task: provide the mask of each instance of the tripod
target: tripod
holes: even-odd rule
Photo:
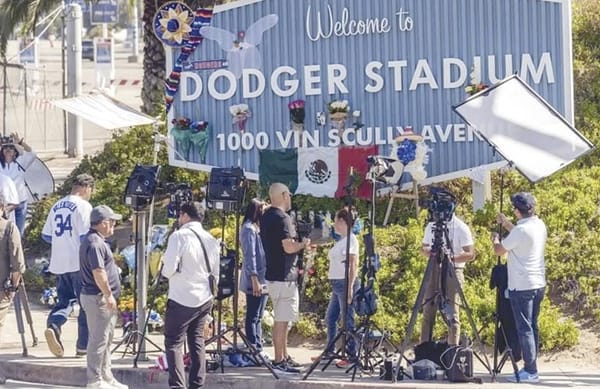
[[[146,336],[147,325],[150,317],[150,310],[146,316],[147,306],[147,287],[148,277],[145,245],[146,239],[145,235],[146,231],[146,211],[137,209],[134,213],[135,215],[135,253],[136,261],[134,273],[135,284],[134,285],[133,320],[129,324],[120,342],[111,350],[111,354],[115,352],[120,346],[125,345],[122,355],[123,358],[129,350],[135,356],[133,362],[133,367],[137,368],[138,359],[147,360],[145,341],[152,344],[156,349],[150,351],[165,351]]]
[[[338,331],[336,335],[327,345],[325,349],[314,361],[302,378],[305,381],[314,370],[321,362],[324,357],[327,361],[321,370],[324,372],[335,359],[346,359],[347,355],[346,347],[348,344],[348,338],[358,344],[356,332],[348,330],[348,316],[349,306],[348,299],[349,291],[352,287],[349,280],[350,276],[351,256],[350,251],[351,249],[352,229],[355,219],[352,209],[352,188],[354,178],[352,168],[351,169],[348,182],[344,187],[346,193],[345,200],[345,208],[347,208],[350,216],[346,228],[345,254],[344,273],[344,295],[342,299],[342,328]],[[341,345],[336,351],[335,346],[340,338],[342,340]],[[357,355],[349,355],[353,360]],[[354,373],[351,379],[354,379]]]
[[[259,362],[268,369],[275,378],[279,380],[279,377],[273,369],[270,363],[266,361],[261,353],[257,350],[253,344],[249,342],[239,323],[238,316],[238,307],[239,303],[238,286],[239,265],[237,259],[240,245],[239,238],[239,206],[238,202],[220,202],[214,204],[213,208],[222,210],[222,235],[223,239],[225,235],[226,210],[233,210],[235,218],[235,249],[233,253],[234,262],[229,265],[233,266],[233,278],[230,292],[232,293],[233,299],[233,325],[222,330],[222,320],[223,308],[222,301],[227,293],[222,290],[221,280],[224,278],[222,273],[219,277],[219,292],[216,298],[217,302],[217,318],[216,325],[213,325],[213,336],[205,341],[205,347],[216,341],[216,346],[215,350],[206,352],[218,355],[221,373],[224,373],[224,352],[222,348],[222,341],[227,342],[231,347],[233,352],[248,355],[255,364]],[[238,335],[250,352],[240,350],[237,343]],[[226,250],[224,244],[222,246],[222,263],[224,257],[230,257],[224,255]],[[228,333],[232,334],[232,342],[226,337]]]
[[[13,301],[17,325],[17,328],[21,338],[22,348],[22,356],[27,357],[28,355],[28,350],[25,335],[25,328],[22,313],[24,311],[26,320],[30,328],[32,339],[32,347],[37,346],[38,340],[35,334],[32,317],[25,285],[23,280],[21,280],[14,297]]]
[[[450,212],[434,212],[435,225],[434,230],[434,240],[426,269],[412,312],[403,342],[399,348],[400,357],[397,364],[398,372],[406,350],[411,339],[418,311],[426,305],[438,303],[437,308],[447,325],[451,325],[451,320],[457,319],[448,314],[448,305],[456,303],[448,300],[447,293],[447,280],[453,283],[459,297],[461,306],[466,314],[474,336],[476,340],[476,345],[484,359],[477,352],[473,353],[491,375],[492,371],[486,353],[471,312],[456,274],[451,247],[452,247],[448,233],[447,221],[451,220],[453,212],[453,205]],[[437,282],[438,288],[433,295],[423,302],[428,282]],[[434,279],[434,273],[439,273],[439,279]],[[431,338],[432,328],[428,338]]]

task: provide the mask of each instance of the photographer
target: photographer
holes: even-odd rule
[[[432,267],[432,271],[428,280],[423,280],[426,284],[424,297],[423,316],[421,331],[421,343],[432,340],[436,311],[440,307],[436,296],[441,293],[441,297],[448,300],[442,302],[442,307],[446,308],[445,316],[448,326],[447,344],[451,346],[459,344],[460,334],[459,308],[461,303],[458,288],[462,288],[464,281],[463,270],[467,262],[474,260],[474,243],[472,234],[468,226],[454,214],[453,196],[448,192],[444,191],[452,200],[433,201],[434,205],[444,209],[430,209],[430,213],[440,213],[444,217],[434,217],[435,221],[428,223],[425,229],[421,252],[431,261],[435,261]],[[440,234],[438,228],[447,231],[447,236],[450,246],[445,248],[449,251],[449,259],[454,267],[456,279],[452,278],[452,274],[448,269],[445,274],[445,280],[442,280],[442,268],[441,264],[444,259],[438,257],[439,252],[432,251],[435,243],[446,245],[446,236],[438,236],[443,242],[435,242],[436,234]],[[445,283],[446,290],[441,289]],[[438,195],[434,194],[434,198]]]
[[[168,365],[169,387],[174,389],[185,388],[195,389],[205,385],[206,363],[204,333],[205,324],[213,305],[213,292],[211,286],[211,273],[215,280],[219,280],[220,260],[220,243],[202,227],[204,210],[199,202],[189,202],[181,205],[177,222],[180,228],[169,237],[167,246],[163,259],[162,275],[169,280],[169,286],[164,329],[166,354]],[[188,383],[186,387],[184,376],[183,344],[186,337],[191,358]]]
[[[14,223],[0,217],[0,279],[2,283],[2,287],[0,290],[0,333],[6,316],[17,288],[20,283],[22,274],[25,270],[25,264],[20,234]],[[4,203],[2,195],[0,193],[0,214],[4,208],[3,203]]]
[[[539,338],[538,319],[541,303],[544,297],[546,283],[545,276],[545,260],[544,255],[547,236],[547,230],[544,222],[535,215],[536,200],[531,193],[519,192],[510,197],[517,222],[514,226],[504,214],[498,214],[497,221],[510,233],[501,242],[498,233],[491,235],[495,254],[500,255],[507,253],[508,285],[509,296],[524,361],[524,368],[518,372],[520,382],[538,383],[539,379],[536,360],[539,348]],[[515,382],[515,377],[511,376],[508,380]]]
[[[272,301],[275,319],[273,333],[274,359],[273,368],[286,373],[298,373],[297,364],[287,352],[288,322],[296,322],[299,317],[299,295],[297,286],[298,272],[298,253],[304,249],[310,246],[310,239],[304,237],[301,243],[296,241],[296,232],[291,218],[286,212],[290,210],[292,194],[286,185],[279,183],[275,183],[270,186],[269,195],[272,204],[265,212],[261,220],[261,240],[266,254],[266,276],[268,291]]]

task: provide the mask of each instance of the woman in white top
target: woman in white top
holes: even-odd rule
[[[10,177],[14,182],[18,192],[19,204],[14,210],[15,222],[22,236],[24,231],[27,209],[28,191],[25,180],[25,173],[36,157],[31,148],[17,132],[13,132],[9,138],[3,138],[2,145],[0,151],[0,172]]]
[[[346,255],[347,251],[348,227],[353,225],[353,220],[351,212],[344,208],[336,213],[334,224],[335,231],[341,237],[328,252],[329,264],[329,278],[332,289],[332,293],[326,315],[326,320],[328,336],[328,352],[335,352],[333,341],[337,334],[337,323],[342,317],[344,307],[346,303],[348,308],[346,322],[348,331],[352,332],[355,326],[354,317],[355,310],[352,302],[354,294],[359,286],[357,278],[359,247],[359,241],[354,234],[350,233],[349,255]],[[348,359],[337,362],[338,367],[346,367],[356,356],[356,345],[353,337],[347,336],[346,349]],[[348,276],[348,289],[346,296],[345,280],[347,259],[349,259]]]

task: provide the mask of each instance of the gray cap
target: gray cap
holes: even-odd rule
[[[534,208],[536,204],[536,200],[532,194],[528,192],[519,192],[511,196],[511,202],[513,206],[523,213],[527,213],[531,212]]]
[[[123,215],[115,213],[110,207],[104,205],[100,205],[95,207],[94,207],[91,213],[90,220],[90,225],[95,225],[105,220],[121,220]]]

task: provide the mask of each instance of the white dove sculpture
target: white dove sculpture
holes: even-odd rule
[[[231,32],[226,30],[210,26],[202,27],[199,31],[204,38],[217,42],[222,49],[227,52],[228,69],[238,80],[241,76],[244,68],[260,69],[262,66],[262,57],[257,47],[261,42],[263,33],[276,25],[279,19],[276,14],[270,14],[259,19],[250,25],[243,35],[242,39]]]

